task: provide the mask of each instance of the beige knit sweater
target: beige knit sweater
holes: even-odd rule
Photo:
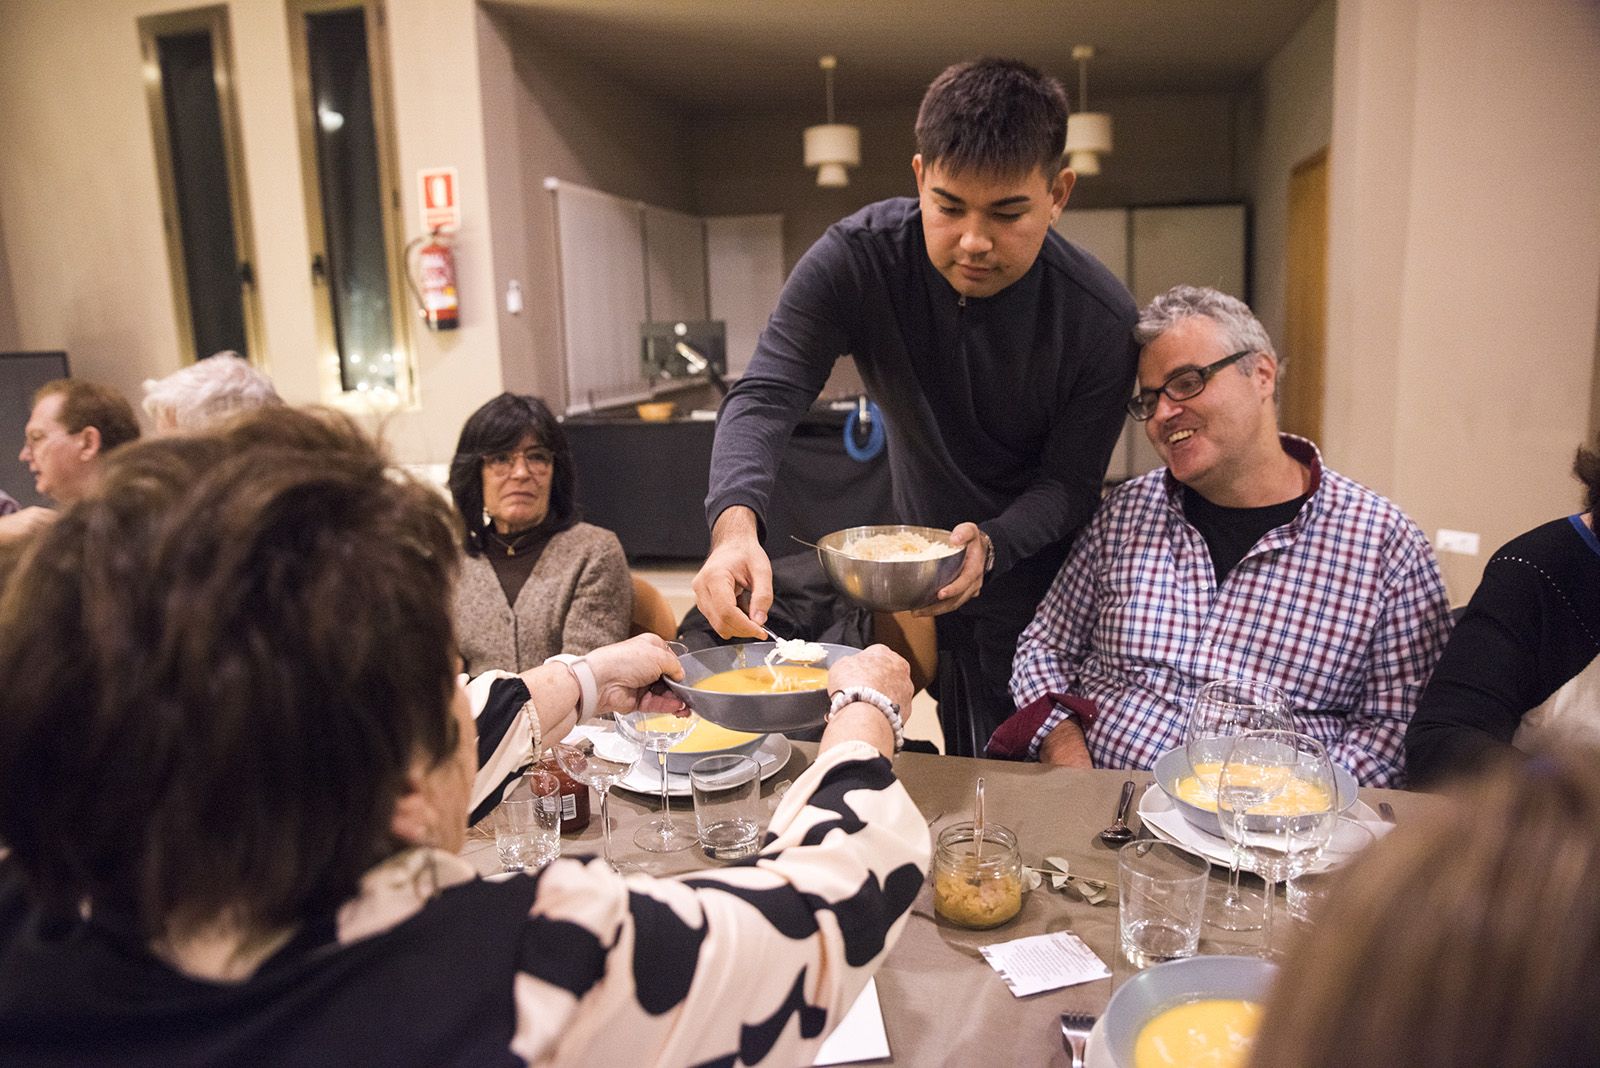
[[[551,537],[513,606],[508,601],[490,563],[483,556],[465,557],[455,597],[455,618],[460,650],[469,676],[495,669],[520,672],[536,666],[555,653],[585,654],[596,647],[627,638],[632,611],[631,577],[622,547],[613,532],[582,522]]]

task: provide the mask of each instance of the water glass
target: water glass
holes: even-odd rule
[[[560,852],[561,802],[560,782],[555,776],[543,771],[533,771],[523,777],[507,794],[499,808],[496,826],[496,848],[503,869],[509,872],[537,870],[557,857]]]
[[[1374,833],[1359,820],[1341,816],[1334,829],[1330,840],[1322,853],[1320,867],[1292,875],[1285,881],[1285,900],[1289,916],[1298,921],[1307,923],[1329,897],[1330,887],[1336,883],[1340,870],[1375,841]]]
[[[752,757],[740,755],[711,755],[696,761],[689,773],[696,823],[701,847],[706,856],[719,861],[733,861],[755,854],[759,849],[764,813],[760,798],[759,766]]]
[[[1120,848],[1118,856],[1120,941],[1124,955],[1136,968],[1195,955],[1198,950],[1211,865],[1203,858],[1167,843],[1139,839]]]

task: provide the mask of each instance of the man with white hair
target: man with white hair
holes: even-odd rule
[[[145,397],[141,406],[154,419],[156,434],[202,429],[243,410],[283,403],[269,379],[236,352],[230,350],[217,353],[158,380],[152,379],[144,381]]]
[[[1449,627],[1448,601],[1427,538],[1396,506],[1372,491],[1324,467],[1313,443],[1278,431],[1277,388],[1281,362],[1259,322],[1242,302],[1212,289],[1179,285],[1145,307],[1134,333],[1140,349],[1137,393],[1127,406],[1167,465],[1114,490],[1077,541],[1016,650],[1010,691],[1019,712],[999,728],[989,746],[992,755],[1026,755],[1062,765],[1148,769],[1162,752],[1183,744],[1188,711],[1201,686],[1214,679],[1242,678],[1273,683],[1290,697],[1296,729],[1317,738],[1364,785],[1392,787],[1404,784],[1402,742],[1416,702],[1442,650]]]

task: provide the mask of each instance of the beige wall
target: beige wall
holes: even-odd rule
[[[1070,204],[1076,208],[1135,206],[1239,199],[1243,191],[1236,170],[1233,114],[1236,100],[1231,94],[1207,94],[1158,94],[1127,96],[1091,96],[1093,108],[1111,113],[1114,126],[1114,152],[1102,158],[1102,174],[1078,181]]]
[[[559,279],[556,260],[553,202],[543,182],[547,176],[685,212],[695,211],[694,185],[685,149],[687,134],[683,118],[632,87],[601,76],[544,45],[535,21],[480,9],[476,25],[482,65],[484,140],[489,149],[490,201],[496,224],[494,247],[495,290],[503,296],[507,283],[516,279],[524,291],[525,311],[514,317],[500,304],[505,388],[535,392],[557,401],[563,394]]]
[[[1395,498],[1431,535],[1439,526],[1474,531],[1483,537],[1479,557],[1444,559],[1454,600],[1470,594],[1488,553],[1516,533],[1576,508],[1578,492],[1566,469],[1588,426],[1600,277],[1600,10],[1588,0],[1342,0],[1338,7],[1331,181],[1330,308],[1326,447],[1330,463]]]
[[[134,18],[158,6],[130,1],[64,0],[60,3],[9,3],[0,8],[0,143],[0,208],[15,311],[15,342],[22,349],[67,349],[75,374],[102,380],[137,397],[141,378],[176,368],[177,346]]]
[[[1240,98],[1238,116],[1241,176],[1252,207],[1252,308],[1281,352],[1285,336],[1286,252],[1289,177],[1294,166],[1328,145],[1332,130],[1335,0],[1324,0],[1255,79],[1249,91]]]
[[[75,374],[106,381],[138,399],[142,380],[178,369],[179,357],[150,128],[140,64],[137,17],[174,8],[170,0],[12,0],[0,8],[0,144],[0,213],[18,346],[67,349]],[[388,30],[395,99],[404,226],[408,237],[418,232],[416,169],[450,164],[460,169],[464,222],[456,258],[463,302],[461,329],[453,334],[414,334],[422,407],[385,421],[402,460],[419,461],[447,458],[464,415],[500,387],[492,290],[472,0],[432,0],[427,4],[392,4]],[[264,363],[286,397],[297,402],[320,401],[298,142],[294,122],[287,21],[282,0],[236,0],[228,4],[265,334]]]
[[[0,351],[12,351],[19,347],[19,336],[12,286],[6,252],[3,218],[0,218]],[[8,444],[0,441],[0,447]]]

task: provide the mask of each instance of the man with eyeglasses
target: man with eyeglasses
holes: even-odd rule
[[[973,756],[1010,709],[1006,686],[1017,636],[1030,618],[1075,534],[1098,503],[1106,466],[1124,421],[1120,407],[1132,375],[1134,356],[1128,333],[1137,311],[1125,288],[1100,263],[1052,230],[1076,178],[1062,161],[1068,103],[1058,82],[1019,62],[986,58],[949,67],[930,85],[919,109],[912,169],[919,194],[872,203],[829,229],[795,266],[746,371],[727,396],[719,414],[706,507],[713,534],[710,555],[693,584],[698,606],[721,636],[759,637],[773,598],[770,565],[760,539],[784,444],[841,355],[849,354],[884,415],[895,510],[902,522],[952,530],[952,543],[965,547],[962,570],[919,615],[936,616],[941,676],[936,685],[947,752]]]
[[[139,424],[127,400],[110,388],[80,379],[54,379],[38,389],[24,434],[24,442],[18,458],[35,478],[35,490],[62,505],[71,505],[88,493],[97,478],[102,456],[114,447],[139,438]],[[34,506],[0,517],[0,544],[17,544],[31,536],[56,518],[53,510]]]
[[[1211,289],[1179,285],[1145,307],[1134,334],[1141,347],[1136,396],[1127,404],[1167,466],[1117,488],[1086,528],[1019,643],[1010,690],[1019,711],[990,740],[992,755],[1025,755],[1060,765],[1148,769],[1160,753],[1183,744],[1188,710],[1201,686],[1214,679],[1245,678],[1272,683],[1290,695],[1296,729],[1319,739],[1364,786],[1402,786],[1405,729],[1449,632],[1449,603],[1425,535],[1391,501],[1324,467],[1313,443],[1278,430],[1277,390],[1281,364],[1259,322],[1242,302]]]

